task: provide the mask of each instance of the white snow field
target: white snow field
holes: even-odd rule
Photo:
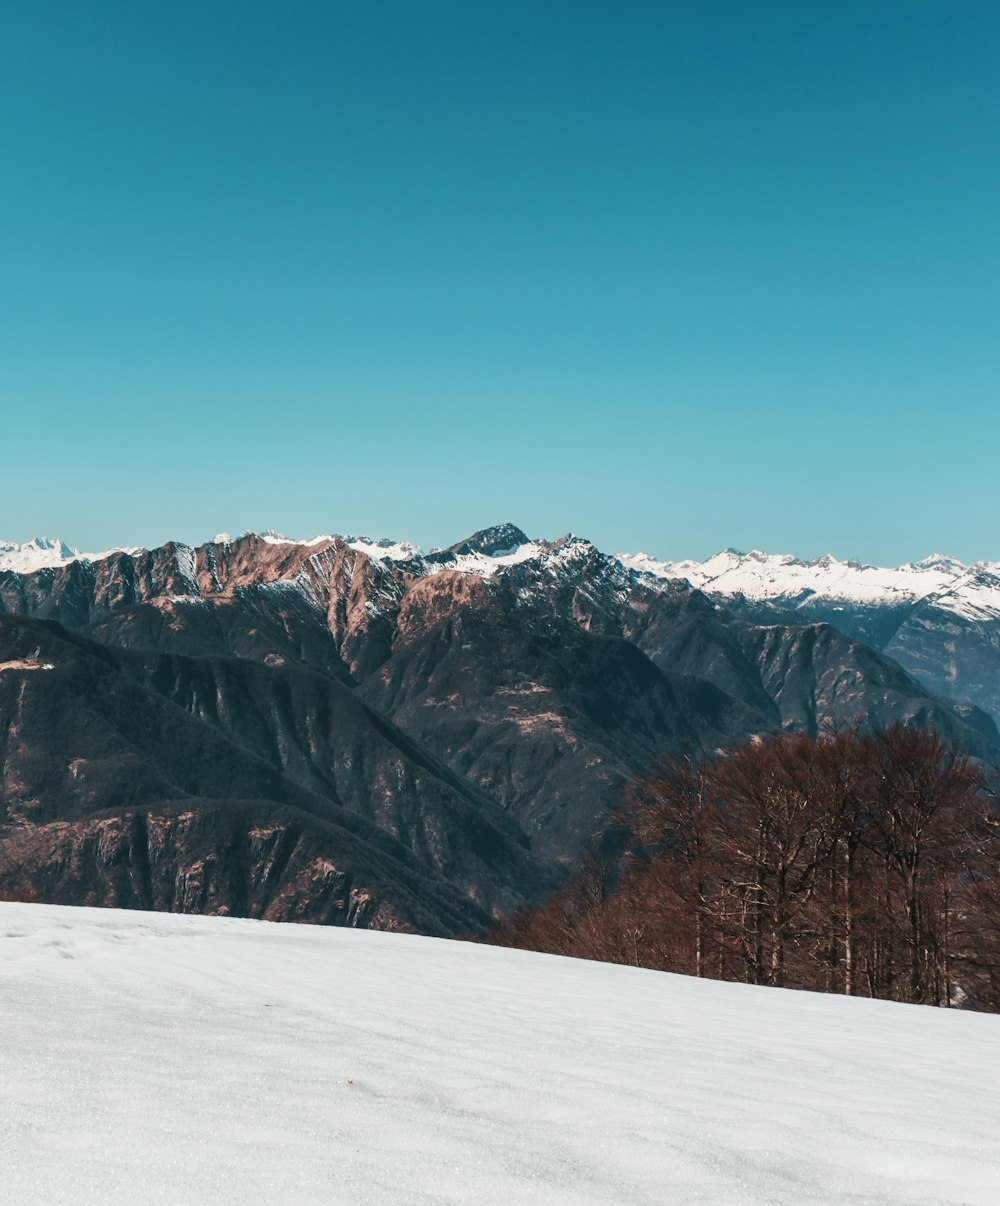
[[[664,1204],[957,1203],[993,1206],[1000,1201],[1000,1017],[715,983],[633,969],[411,936],[185,916],[0,903],[0,1198],[5,1203],[343,1203]]]

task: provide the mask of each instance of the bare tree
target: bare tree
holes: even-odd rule
[[[983,775],[958,748],[931,732],[897,726],[878,733],[849,729],[812,736],[781,734],[705,759],[677,755],[631,786],[614,821],[630,836],[615,861],[600,852],[589,856],[566,888],[547,904],[498,927],[493,942],[706,976],[938,1004],[1000,1009],[1000,816]]]

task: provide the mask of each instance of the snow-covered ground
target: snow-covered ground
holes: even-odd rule
[[[341,1203],[667,1204],[952,1203],[994,1205],[1000,1198],[1000,1018],[705,982],[638,970],[408,936],[171,915],[0,904],[0,1182],[4,1202]]]

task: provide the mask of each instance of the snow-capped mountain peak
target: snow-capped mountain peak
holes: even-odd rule
[[[409,563],[421,557],[421,551],[419,547],[407,541],[394,541],[385,537],[375,540],[362,536],[344,536],[340,538],[357,552],[363,553],[374,560],[404,563]]]
[[[933,571],[950,574],[956,578],[966,573],[969,567],[958,559],[941,553],[933,553],[928,556],[916,562],[911,563],[906,567],[918,572],[927,571]]]
[[[526,534],[514,524],[505,522],[478,531],[464,541],[450,547],[450,551],[458,555],[477,553],[493,557],[508,556],[530,542]]]
[[[895,567],[880,567],[842,560],[828,554],[807,562],[787,554],[768,554],[756,549],[744,554],[729,548],[703,561],[661,562],[645,554],[622,554],[619,559],[650,583],[680,578],[707,592],[730,596],[741,595],[749,599],[788,602],[815,596],[859,603],[878,603],[917,600],[951,590],[969,571],[969,567],[956,559],[936,553],[918,562]]]
[[[621,567],[642,584],[659,590],[671,581],[684,580],[706,593],[796,608],[826,601],[838,607],[893,606],[922,603],[973,621],[1000,617],[1000,563],[980,562],[972,566],[941,552],[897,567],[878,567],[826,554],[811,560],[754,549],[743,551],[730,547],[704,560],[661,561],[643,552],[606,557],[590,542],[570,533],[555,541],[531,540],[520,527],[506,521],[483,529],[446,548],[425,553],[412,542],[362,536],[324,535],[301,541],[271,530],[256,536],[267,545],[295,544],[309,549],[339,540],[376,561],[396,564],[415,574],[432,574],[448,570],[489,578],[524,563],[538,563],[548,576],[592,574],[585,566],[592,556]],[[137,549],[113,549],[98,553],[82,553],[60,540],[39,537],[24,543],[0,542],[0,570],[26,574],[79,561],[97,562],[115,552],[137,553]],[[219,533],[211,543],[224,545],[234,542],[229,533]]]
[[[532,541],[521,529],[510,523],[501,523],[475,532],[469,537],[446,548],[433,550],[423,557],[425,572],[432,573],[445,570],[469,573],[482,577],[490,577],[503,567],[529,560],[539,555],[545,547],[543,542]]]
[[[61,540],[37,537],[25,543],[0,541],[0,569],[21,573],[29,573],[39,569],[61,566],[79,558],[80,554]]]

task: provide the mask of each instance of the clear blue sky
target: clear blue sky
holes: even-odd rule
[[[704,556],[728,544],[898,563],[940,548],[968,559],[1000,557],[1000,5],[993,0],[808,3],[526,0],[269,3],[8,0],[0,8],[0,537],[60,536],[80,546],[204,539],[220,529],[279,528],[301,536],[332,530],[398,535],[432,546],[504,518],[550,537],[571,529],[610,549],[643,549],[662,556]]]

